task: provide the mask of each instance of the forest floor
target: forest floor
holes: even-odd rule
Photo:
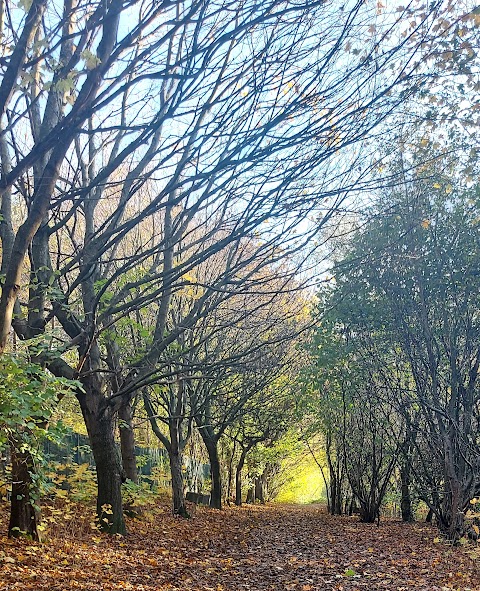
[[[71,590],[86,591],[130,590],[135,591],[373,591],[381,590],[408,591],[480,591],[480,558],[472,559],[473,546],[452,547],[439,538],[435,527],[421,523],[407,525],[394,521],[385,521],[378,526],[359,523],[356,517],[329,517],[320,506],[296,506],[274,505],[262,507],[228,508],[221,512],[198,507],[190,520],[174,518],[165,506],[129,522],[129,535],[125,537],[110,537],[93,532],[85,507],[69,508],[67,525],[57,513],[44,510],[45,521],[51,523],[48,536],[41,545],[24,540],[7,540],[3,533],[0,537],[0,591],[31,589],[37,591]],[[6,531],[6,506],[0,510],[0,531]]]

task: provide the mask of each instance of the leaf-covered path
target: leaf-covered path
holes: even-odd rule
[[[166,508],[149,520],[145,517],[130,524],[131,534],[126,538],[110,538],[93,534],[81,513],[69,521],[68,527],[56,526],[49,540],[41,545],[0,538],[0,590],[33,589],[37,591],[57,590],[104,591],[127,589],[142,591],[166,590],[199,591],[352,591],[356,590],[435,591],[451,589],[458,591],[480,591],[480,564],[470,558],[465,548],[453,548],[435,539],[437,530],[423,524],[404,525],[398,522],[384,522],[381,526],[361,524],[354,518],[331,518],[318,506],[270,506],[226,510],[221,512],[199,508],[191,520],[178,520],[170,516]]]

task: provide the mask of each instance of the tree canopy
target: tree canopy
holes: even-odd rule
[[[478,98],[478,7],[449,0],[386,7],[382,2],[291,0],[94,1],[0,1],[0,190],[1,290],[0,306],[1,424],[7,428],[12,470],[10,535],[26,532],[35,539],[40,481],[36,462],[40,434],[54,433],[56,406],[73,393],[77,415],[82,417],[95,464],[97,526],[108,533],[126,533],[121,483],[140,487],[134,438],[150,427],[169,458],[173,513],[187,517],[184,460],[197,444],[210,468],[210,505],[220,510],[225,499],[266,501],[288,454],[304,453],[321,435],[327,464],[321,465],[333,514],[359,508],[363,521],[378,519],[388,493],[401,482],[403,515],[413,519],[415,498],[431,508],[442,530],[455,540],[464,535],[466,510],[480,492],[477,373],[479,368],[477,259],[478,187],[475,175]]]

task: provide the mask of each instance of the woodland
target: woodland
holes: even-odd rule
[[[480,8],[471,0],[267,0],[62,0],[0,0],[0,589],[288,589],[306,591],[321,589],[480,590],[480,185],[478,180],[480,104]]]

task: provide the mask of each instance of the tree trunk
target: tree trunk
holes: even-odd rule
[[[38,523],[38,517],[32,497],[34,482],[32,478],[32,474],[34,470],[34,463],[31,454],[27,451],[19,452],[19,446],[12,442],[11,446],[12,486],[10,519],[8,531],[8,537],[15,537],[26,536],[38,542],[39,538],[37,527]]]
[[[177,395],[178,396],[176,409],[171,402],[170,409],[171,415],[168,422],[169,432],[169,438],[161,431],[155,417],[155,411],[149,398],[145,392],[143,396],[145,408],[151,424],[153,432],[162,443],[167,451],[169,456],[171,480],[173,508],[173,514],[185,517],[189,517],[184,492],[184,477],[182,469],[183,463],[182,454],[189,437],[189,432],[186,438],[182,439],[183,405],[183,390],[180,385]]]
[[[187,510],[184,494],[184,481],[182,469],[182,454],[176,450],[169,449],[169,454],[171,477],[172,494],[173,504],[173,514],[183,517],[189,517],[189,514]]]
[[[237,466],[235,477],[235,505],[240,506],[242,505],[242,488],[241,473],[241,469]]]
[[[204,440],[207,450],[210,464],[211,482],[211,488],[210,507],[217,509],[222,509],[221,473],[219,456],[218,453],[218,441],[209,438],[205,438]]]
[[[260,503],[265,504],[265,500],[264,481],[261,475],[260,477],[255,478],[255,499],[259,501]]]
[[[465,533],[465,517],[464,513],[459,510],[453,512],[449,517],[449,521],[446,525],[440,522],[440,528],[447,536],[449,540],[455,543],[459,541]]]
[[[254,504],[255,500],[255,489],[256,488],[252,487],[248,490],[246,500],[245,502],[248,504]]]
[[[228,468],[228,475],[227,498],[227,502],[229,505],[232,498],[233,482],[234,477],[233,474],[233,465],[234,459],[236,452],[236,441],[234,441],[233,446],[232,453],[230,457]]]
[[[326,456],[329,473],[329,483],[324,475],[324,479],[326,487],[327,499],[327,509],[330,515],[336,515],[337,487],[337,482],[336,473],[334,465],[334,460],[332,456],[332,436],[329,430],[326,435]],[[322,476],[323,474],[323,467],[322,469]]]
[[[341,497],[338,484],[336,475],[334,471],[330,469],[330,506],[329,511],[331,515],[337,515],[341,514]]]
[[[373,523],[377,520],[379,516],[379,512],[377,507],[372,505],[363,505],[363,503],[360,503],[360,521],[363,523]]]
[[[132,407],[129,400],[123,403],[119,410],[119,427],[121,450],[123,470],[126,478],[137,484],[138,482],[138,474],[136,462],[135,447],[135,438],[133,429],[132,414]]]
[[[98,400],[92,400],[93,396],[88,396],[88,392],[86,397],[80,397],[82,410],[96,467],[98,491],[97,496],[97,516],[100,529],[111,534],[126,534],[126,529],[123,514],[121,486],[122,482],[122,469],[119,452],[114,439],[114,424],[111,410]],[[88,398],[90,404],[85,403]]]
[[[342,494],[342,482],[337,480],[336,479],[335,495],[333,498],[333,515],[342,515],[343,511]]]
[[[465,515],[463,511],[463,487],[461,483],[452,479],[449,482],[449,489],[445,495],[438,523],[441,530],[448,538],[451,542],[456,542],[463,536],[465,527]]]
[[[342,515],[344,512],[345,474],[343,470],[343,464],[338,460],[336,464],[335,481],[336,485],[335,490],[335,497],[332,499],[334,515]]]
[[[345,513],[349,516],[351,516],[356,513],[360,513],[356,503],[356,498],[352,491],[352,493],[350,499],[346,501],[345,506]]]
[[[242,449],[242,450],[236,470],[235,477],[235,503],[238,507],[242,505],[242,480],[241,476],[242,471],[248,451],[247,449]]]
[[[412,508],[412,504],[410,494],[410,481],[408,468],[404,466],[401,470],[401,506],[402,522],[414,522],[414,516]]]

